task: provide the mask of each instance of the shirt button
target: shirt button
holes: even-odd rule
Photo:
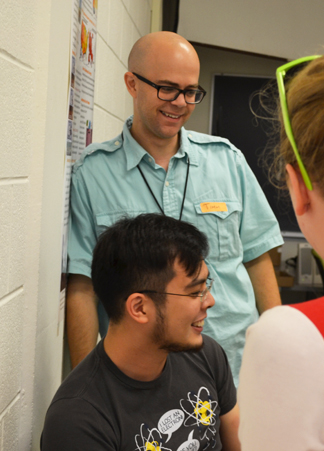
[[[192,138],[192,135],[190,134],[187,135],[191,138]]]
[[[167,186],[169,186],[169,182],[167,180],[165,183],[165,186],[169,187]]]
[[[148,158],[148,161],[151,163],[152,162],[152,158]]]
[[[114,143],[116,146],[120,144],[120,143],[121,142],[117,141]]]

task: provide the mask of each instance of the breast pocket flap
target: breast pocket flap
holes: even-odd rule
[[[98,215],[96,216],[96,220],[97,226],[108,226],[112,223],[112,219],[111,216],[106,214],[107,215]]]
[[[200,202],[195,204],[195,209],[197,214],[202,215],[206,214],[209,215],[214,215],[221,219],[225,219],[229,217],[233,212],[242,212],[242,207],[240,203],[236,201],[207,201],[205,202]]]
[[[145,213],[145,211],[133,210],[127,210],[127,212],[123,211],[115,211],[107,213],[101,213],[96,215],[96,223],[97,227],[107,227],[112,225],[120,219],[124,217],[135,217],[139,215],[140,214]]]

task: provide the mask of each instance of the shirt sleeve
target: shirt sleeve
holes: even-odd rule
[[[236,404],[237,400],[236,393],[236,388],[234,384],[232,373],[224,350],[221,347],[221,351],[223,355],[224,365],[224,375],[223,380],[220,386],[219,392],[219,396],[221,409],[221,416],[227,413],[233,409]]]
[[[41,451],[98,451],[117,450],[118,447],[112,427],[98,412],[90,403],[80,398],[68,398],[56,401],[50,407],[47,413],[44,427],[41,439]]]
[[[231,370],[228,361],[227,357],[222,347],[210,337],[204,336],[204,343],[209,356],[208,362],[214,374],[219,399],[220,415],[224,415],[234,408],[237,402],[236,391]]]
[[[92,253],[97,240],[95,224],[90,204],[89,194],[83,180],[81,170],[73,174],[71,184],[71,192],[70,211],[69,226],[68,249],[68,273],[80,274],[91,277],[91,271]]]
[[[288,306],[280,306],[265,312],[257,323],[248,329],[239,380],[238,397],[240,412],[239,436],[242,446],[242,451],[285,451],[289,450],[302,451],[313,449],[324,449],[324,376],[324,340],[312,322],[302,313]]]
[[[238,153],[236,159],[238,174],[240,179],[242,196],[242,214],[240,228],[240,235],[243,247],[243,262],[247,262],[256,258],[275,247],[283,244],[283,240],[280,231],[278,222],[254,174],[248,165],[244,156],[242,153]]]

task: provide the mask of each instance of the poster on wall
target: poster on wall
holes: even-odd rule
[[[98,0],[73,0],[72,13],[70,52],[70,71],[68,97],[67,134],[65,160],[65,178],[63,223],[62,244],[62,256],[61,281],[58,323],[58,333],[60,324],[64,318],[66,289],[67,257],[67,244],[69,209],[70,185],[72,166],[80,156],[86,146],[92,143],[94,94],[95,76],[95,61],[97,34],[97,20]]]

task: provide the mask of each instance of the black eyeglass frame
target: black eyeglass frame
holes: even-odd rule
[[[206,94],[206,92],[199,84],[198,88],[200,89],[186,89],[182,90],[178,88],[171,86],[158,85],[136,73],[132,72],[138,79],[153,87],[157,90],[157,96],[160,100],[167,101],[171,102],[177,99],[181,93],[183,93],[185,101],[188,104],[197,104],[201,103],[204,98]],[[173,99],[164,99],[159,96],[159,93],[161,88],[166,88],[170,89],[171,88],[177,91],[179,91],[178,92]],[[186,93],[189,92],[201,93],[203,94],[201,99],[197,102],[188,102],[186,99]]]
[[[214,279],[209,277],[207,279],[208,283],[209,281],[208,285],[206,282],[206,287],[204,290],[193,293],[187,294],[181,294],[164,292],[160,292],[153,290],[147,290],[137,291],[138,293],[145,294],[147,293],[158,294],[173,295],[187,297],[195,298],[200,297],[200,301],[201,303],[205,300],[213,285]]]

